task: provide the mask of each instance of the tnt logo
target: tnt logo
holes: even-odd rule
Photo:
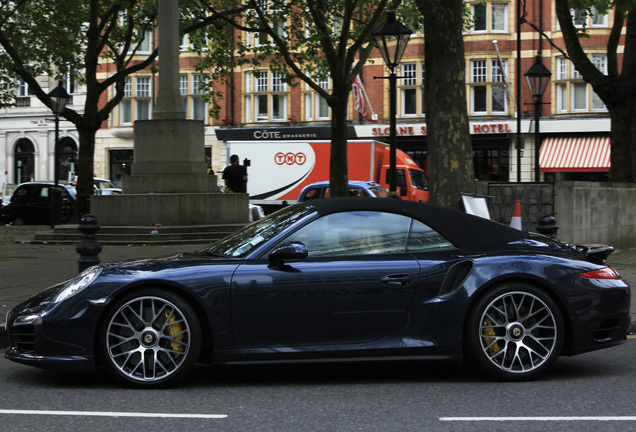
[[[306,161],[306,156],[303,152],[295,153],[284,153],[280,152],[275,155],[275,161],[277,165],[292,165],[296,164],[299,165],[303,165]]]

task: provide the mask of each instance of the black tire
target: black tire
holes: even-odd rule
[[[479,298],[468,314],[465,328],[467,365],[477,371],[497,380],[514,381],[532,380],[545,373],[556,361],[562,349],[564,338],[564,324],[561,312],[555,302],[542,290],[532,285],[521,283],[512,283],[497,287]]]
[[[20,217],[16,217],[12,222],[12,225],[17,226],[21,226],[25,225],[25,221],[21,218]]]
[[[189,304],[180,297],[164,289],[143,289],[131,293],[114,302],[104,315],[98,332],[98,345],[102,362],[113,376],[125,384],[133,387],[154,388],[166,387],[176,383],[189,373],[196,363],[201,349],[202,339],[200,322],[195,312]]]

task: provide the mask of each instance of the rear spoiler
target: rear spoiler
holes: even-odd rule
[[[582,245],[576,245],[575,248],[583,252],[585,259],[601,264],[605,264],[607,259],[609,255],[613,253],[615,249],[612,245],[608,244],[586,244]]]

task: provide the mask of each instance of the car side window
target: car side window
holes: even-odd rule
[[[310,257],[345,255],[362,255],[386,253],[405,253],[411,219],[405,216],[390,213],[366,211],[338,213],[325,216],[311,222],[290,236],[285,240],[300,241],[307,246]]]
[[[43,186],[45,187],[42,187],[39,194],[38,193],[37,202],[40,203],[48,203],[50,202],[49,193],[51,188],[47,186]]]
[[[11,202],[15,204],[22,204],[28,202],[29,188],[25,187],[21,187],[16,190],[11,199]]]
[[[314,189],[310,189],[306,191],[304,200],[308,200],[321,198],[320,197],[320,189],[316,188]]]
[[[408,241],[407,248],[408,252],[419,252],[454,248],[454,245],[440,234],[425,224],[417,220],[413,220],[411,231]]]

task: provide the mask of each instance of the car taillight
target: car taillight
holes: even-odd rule
[[[619,277],[618,273],[614,269],[610,267],[605,267],[600,269],[588,272],[582,273],[580,275],[586,278],[599,279],[618,279]]]

